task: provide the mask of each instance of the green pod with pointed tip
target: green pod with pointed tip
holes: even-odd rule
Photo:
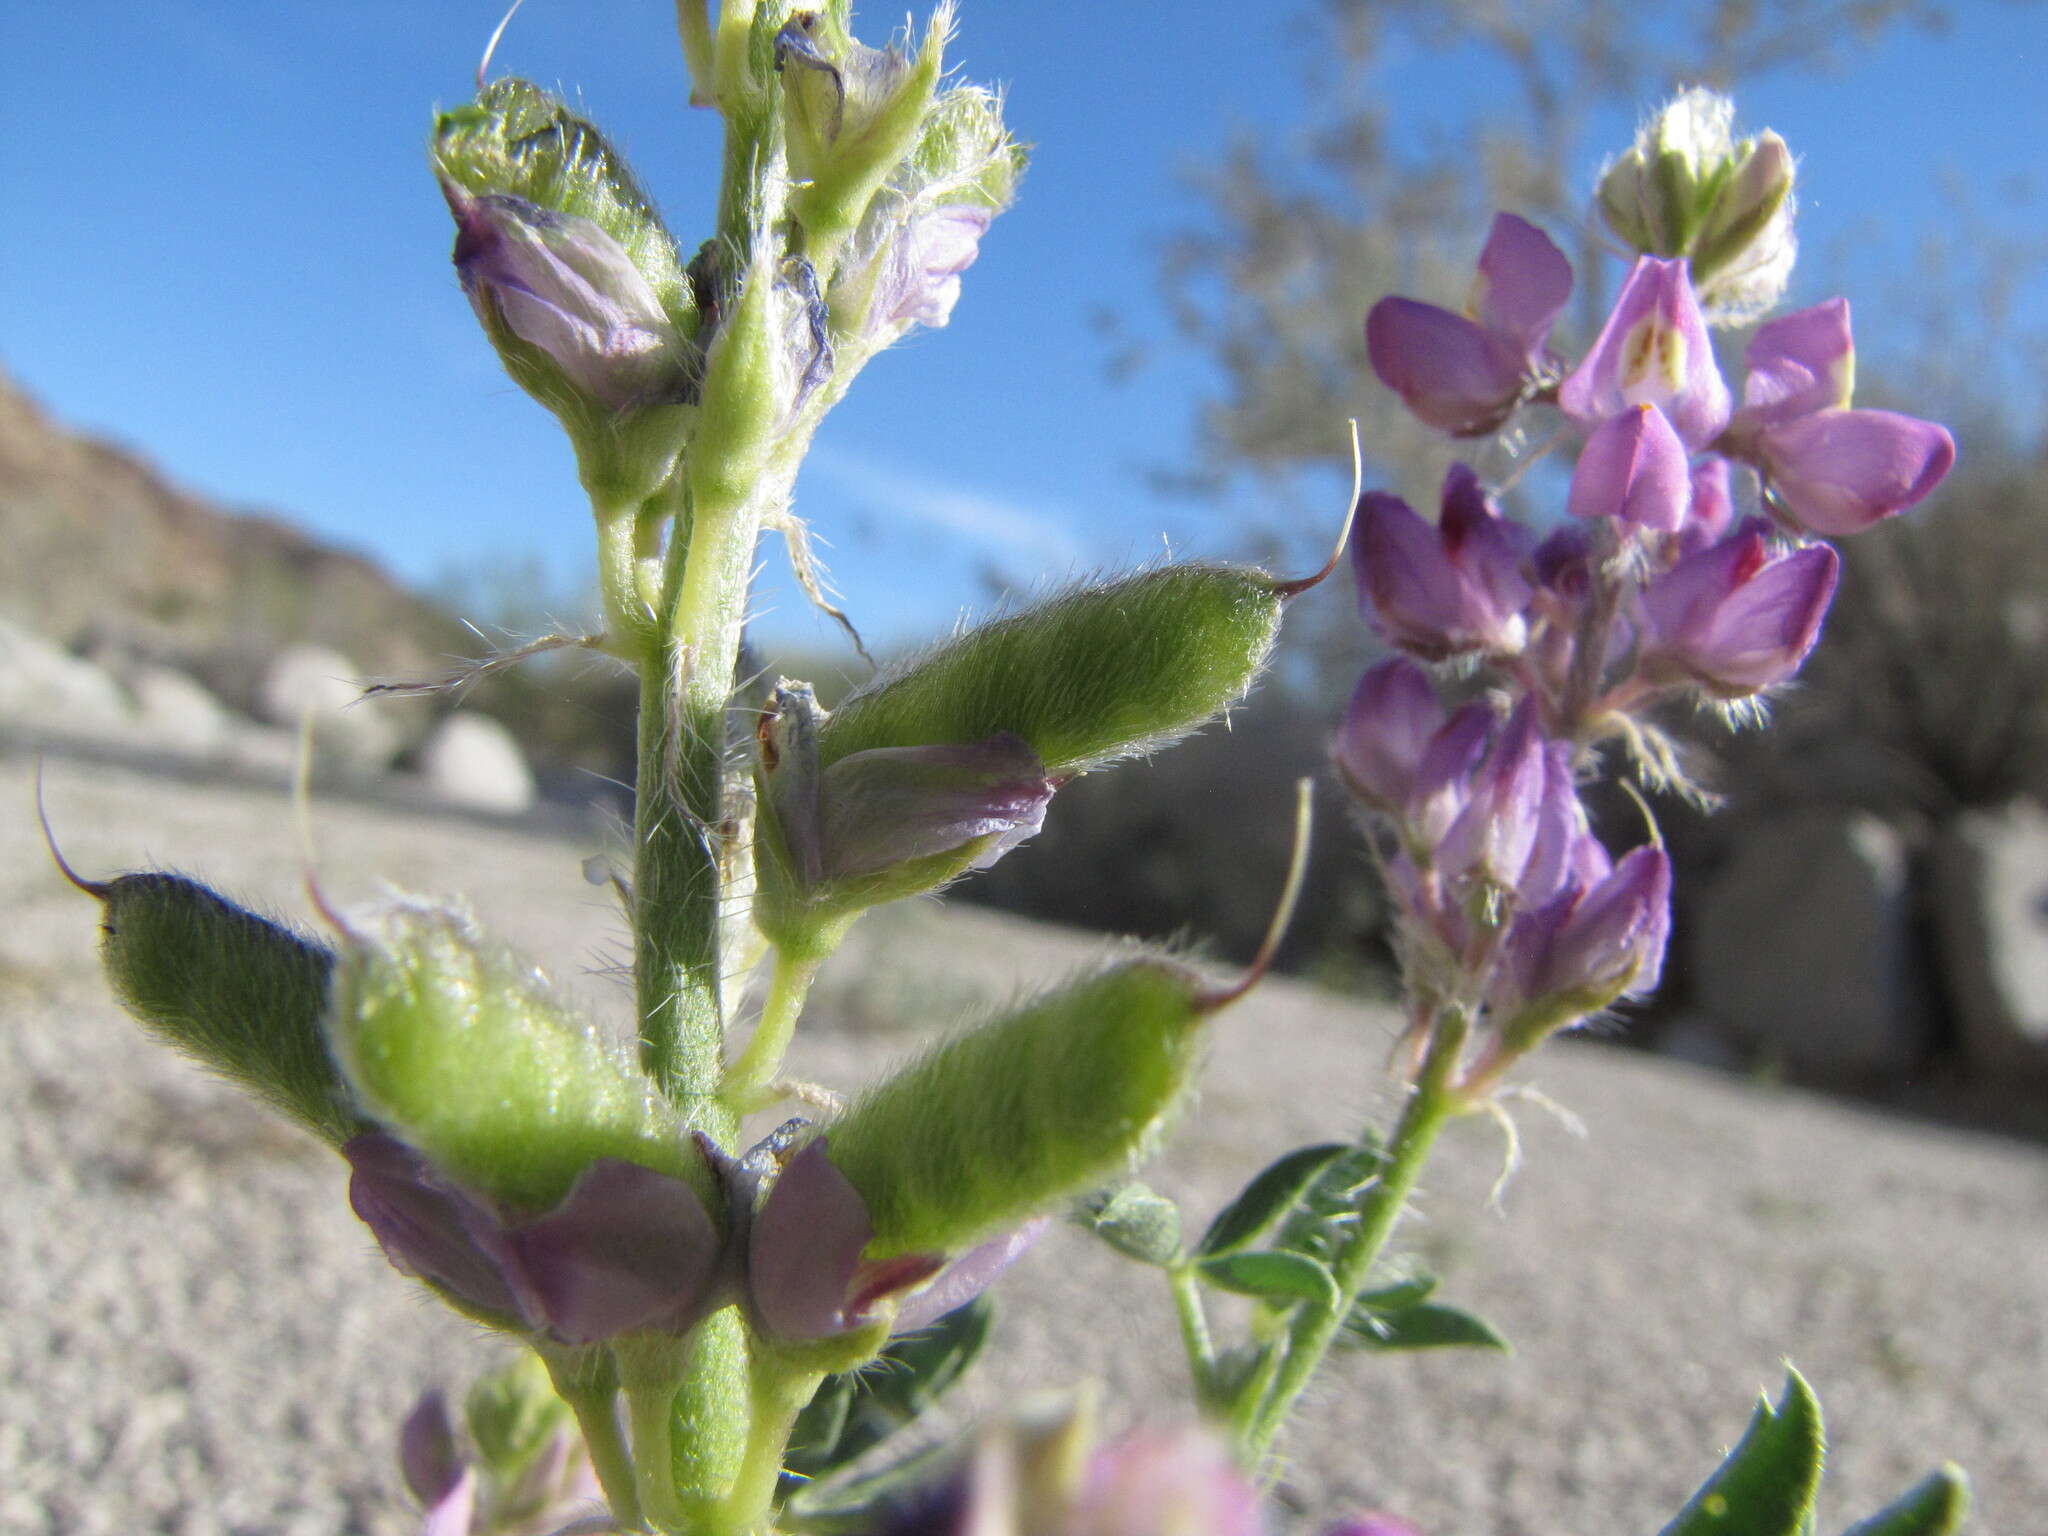
[[[410,900],[395,902],[376,919],[373,933],[350,940],[336,967],[327,1027],[335,1056],[365,1109],[452,1180],[520,1209],[553,1208],[595,1158],[612,1157],[684,1178],[707,1200],[713,1197],[708,1173],[671,1109],[591,1031],[578,1024],[538,970],[482,940],[471,921],[459,911]]]
[[[336,1146],[365,1126],[331,1055],[321,1026],[335,955],[324,946],[228,901],[198,882],[170,873],[140,871],[88,889],[103,902],[102,958],[112,987],[122,1004],[154,1034],[202,1064],[239,1084]]]
[[[1265,663],[1278,630],[1283,597],[1276,582],[1254,567],[1194,562],[1163,566],[1063,592],[1024,610],[975,626],[894,668],[844,701],[820,732],[822,769],[854,753],[875,749],[977,743],[1008,732],[1029,743],[1053,778],[1070,777],[1121,757],[1148,752],[1203,724],[1246,692]]]
[[[866,1253],[876,1259],[907,1252],[952,1252],[1105,1183],[1149,1147],[1191,1084],[1199,1062],[1201,1024],[1211,1007],[1195,973],[1166,959],[1148,955],[1087,976],[937,1046],[859,1098],[827,1131],[828,1156],[865,1201],[874,1234]]]

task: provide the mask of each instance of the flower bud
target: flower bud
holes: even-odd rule
[[[1536,846],[1540,815],[1545,806],[1546,745],[1538,727],[1533,699],[1524,696],[1471,780],[1465,803],[1445,833],[1435,860],[1449,878],[1477,880],[1503,891],[1519,885]]]
[[[1420,667],[1405,658],[1394,658],[1369,670],[1357,686],[1333,744],[1333,755],[1346,784],[1366,805],[1396,815],[1413,793],[1418,768],[1431,740],[1444,725],[1445,716],[1435,690]]]
[[[1483,435],[1497,429],[1512,412],[1526,383],[1544,367],[1548,332],[1569,295],[1573,275],[1567,260],[1549,239],[1527,222],[1505,213],[1497,215],[1482,255],[1472,298],[1464,315],[1400,296],[1381,299],[1367,316],[1366,338],[1373,371],[1425,423],[1459,436]]]
[[[972,869],[985,868],[1039,829],[1055,787],[1034,752],[1017,736],[1006,733],[969,745],[870,749],[818,769],[819,727],[830,716],[816,705],[807,684],[780,683],[759,728],[762,833],[756,867],[761,887],[754,919],[773,943],[798,950],[865,907],[933,890]]]
[[[1151,1144],[1192,1083],[1199,1052],[1201,1023],[1212,1006],[1192,971],[1150,956],[1127,961],[1048,993],[1023,1007],[942,1043],[866,1092],[830,1129],[830,1162],[861,1197],[874,1234],[865,1251],[869,1260],[958,1253],[994,1233],[1007,1232],[1056,1203],[1102,1183]]]
[[[1797,253],[1792,231],[1794,163],[1782,139],[1770,131],[1737,143],[1732,135],[1734,104],[1728,97],[1697,87],[1683,91],[1639,131],[1633,148],[1604,168],[1595,198],[1610,229],[1640,254],[1689,259],[1702,302],[1723,321],[1732,322],[1763,312],[1782,295]]]
[[[1596,428],[1586,443],[1573,473],[1567,507],[1570,516],[1587,521],[1610,516],[1627,527],[1655,532],[1676,532],[1684,523],[1691,491],[1685,446],[1660,409],[1645,403],[1624,411]]]
[[[848,36],[841,11],[795,11],[777,34],[774,47],[775,67],[781,75],[785,141],[791,175],[799,184],[791,197],[791,213],[813,236],[846,234],[858,223],[875,192],[913,149],[939,78],[949,17],[934,15],[915,59],[901,48],[874,49]]]
[[[1697,451],[1713,440],[1729,421],[1730,397],[1715,360],[1709,331],[1683,261],[1644,256],[1638,259],[1594,345],[1560,387],[1559,404],[1566,414],[1589,432],[1634,406],[1651,405],[1660,408],[1688,450]]]
[[[1639,996],[1654,989],[1660,974],[1670,926],[1670,864],[1662,847],[1644,846],[1634,849],[1609,871],[1598,870],[1607,863],[1602,852],[1593,868],[1545,906],[1518,916],[1510,930],[1489,1001],[1508,1051],[1519,1055],[1551,1032],[1607,1007],[1623,996]]]
[[[1264,664],[1277,632],[1282,604],[1278,583],[1254,568],[1188,561],[1071,589],[1022,611],[982,623],[893,668],[845,700],[819,727],[819,762],[824,773],[857,754],[882,749],[971,746],[992,750],[999,738],[1015,738],[1037,755],[1046,779],[1060,781],[1122,757],[1147,753],[1195,729],[1243,694]]]
[[[1433,528],[1400,499],[1384,492],[1369,493],[1360,500],[1351,550],[1362,605],[1370,622],[1388,641],[1427,661],[1466,653],[1515,654],[1528,638],[1524,612],[1534,592],[1523,570],[1532,542],[1525,529],[1501,517],[1469,467],[1454,464],[1445,481],[1440,524]]]
[[[203,885],[177,875],[150,872],[124,875],[104,884],[83,887],[103,902],[102,956],[110,984],[123,1005],[154,1035],[263,1099],[335,1146],[366,1127],[353,1094],[334,1064],[321,1026],[335,954],[317,943],[230,903]]]
[[[873,198],[830,282],[827,298],[843,347],[855,354],[852,365],[892,343],[915,325],[945,326],[960,295],[962,274],[977,259],[980,244],[994,218],[1010,204],[1026,153],[1009,136],[1002,120],[1000,98],[985,89],[965,84],[944,92],[932,105],[913,151],[893,179]]]
[[[1689,472],[1689,510],[1680,536],[1683,553],[1692,553],[1721,539],[1727,532],[1735,517],[1728,459],[1713,454],[1695,464]]]
[[[544,403],[572,419],[579,404],[619,413],[640,406],[677,403],[683,396],[686,350],[653,291],[624,250],[599,224],[579,216],[553,212],[505,193],[472,196],[450,182],[442,184],[459,229],[453,258],[464,290],[514,378]]]
[[[506,78],[483,88],[473,102],[436,116],[429,158],[459,227],[454,258],[463,286],[508,374],[561,420],[576,448],[585,487],[612,504],[645,500],[668,474],[682,445],[700,364],[697,302],[673,241],[624,159],[599,131],[552,95],[527,81]]]
[[[401,1470],[408,1489],[423,1506],[435,1507],[452,1492],[466,1472],[455,1440],[454,1425],[444,1394],[437,1388],[423,1394],[401,1427],[399,1451]]]
[[[365,1110],[425,1156],[438,1173],[518,1211],[540,1211],[556,1206],[598,1158],[618,1159],[691,1180],[708,1195],[711,1179],[668,1107],[637,1072],[622,1064],[594,1034],[576,1024],[538,971],[482,941],[466,913],[400,898],[375,915],[367,933],[350,936],[334,974],[326,1029],[335,1057]]]
[[[1692,679],[1720,698],[1742,698],[1793,676],[1816,641],[1839,576],[1839,557],[1826,545],[1814,545],[1773,558],[1761,520],[1751,518],[1732,537],[1684,558],[1645,587],[1640,600],[1647,631],[1641,668],[1652,680]]]

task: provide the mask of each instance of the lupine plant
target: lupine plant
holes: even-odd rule
[[[1333,759],[1397,909],[1407,1025],[1391,1068],[1406,1092],[1396,1124],[1289,1152],[1195,1233],[1172,1203],[1129,1179],[1195,1083],[1211,1022],[1246,986],[1140,947],[953,1032],[846,1103],[781,1074],[814,977],[864,911],[945,885],[1033,834],[1068,780],[1162,746],[1218,715],[1255,682],[1301,581],[1225,563],[1167,563],[1079,585],[952,634],[827,708],[794,678],[750,697],[735,678],[757,540],[776,529],[815,587],[791,491],[814,430],[871,358],[916,327],[942,327],[1024,164],[995,94],[946,73],[953,10],[882,49],[854,39],[847,0],[679,0],[691,99],[724,121],[724,177],[708,239],[680,244],[606,136],[558,96],[508,78],[434,118],[429,163],[453,218],[459,285],[509,373],[567,432],[594,515],[603,629],[572,639],[638,674],[642,699],[630,876],[617,881],[631,932],[637,1050],[629,1059],[450,902],[405,898],[327,918],[333,937],[315,941],[170,873],[80,882],[100,901],[113,988],[148,1028],[268,1101],[338,1152],[353,1207],[395,1268],[518,1351],[454,1408],[430,1392],[399,1434],[403,1472],[432,1533],[845,1531],[906,1536],[1252,1536],[1293,1409],[1329,1353],[1501,1343],[1390,1243],[1433,1144],[1451,1123],[1497,1108],[1522,1057],[1656,982],[1668,933],[1671,868],[1652,828],[1617,858],[1593,831],[1580,791],[1604,769],[1690,789],[1653,710],[1688,698],[1747,723],[1814,645],[1838,574],[1830,546],[1926,495],[1954,454],[1941,427],[1850,405],[1853,348],[1840,301],[1768,321],[1749,340],[1740,405],[1722,379],[1711,330],[1768,312],[1792,267],[1792,158],[1773,134],[1735,141],[1725,100],[1687,93],[1602,175],[1597,207],[1635,262],[1605,327],[1575,362],[1550,349],[1574,273],[1543,232],[1501,214],[1463,312],[1389,297],[1364,322],[1374,368],[1423,420],[1455,436],[1578,445],[1562,516],[1544,532],[1507,517],[1473,469],[1452,469],[1434,522],[1384,491],[1359,498],[1351,551],[1364,618],[1394,655],[1365,673],[1336,734]],[[958,1379],[990,1332],[989,1283],[1063,1211],[1158,1277],[1182,1328],[1199,1424],[1098,1442],[1087,1397],[906,1457],[883,1445]],[[1666,1535],[1810,1533],[1822,1445],[1818,1407],[1796,1373]],[[1855,1530],[1863,1536],[1931,1536],[1962,1520],[1961,1476],[1945,1468]],[[1244,1337],[1225,1339],[1208,1312],[1219,1293],[1252,1298]],[[792,1098],[810,1110],[750,1144],[743,1123]],[[1414,1536],[1393,1516],[1358,1514],[1348,1536]]]

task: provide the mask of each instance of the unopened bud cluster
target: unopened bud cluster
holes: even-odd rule
[[[1548,346],[1574,280],[1567,258],[1533,226],[1507,213],[1496,217],[1465,312],[1398,297],[1380,300],[1365,323],[1372,368],[1420,420],[1460,438],[1493,435],[1530,408],[1555,408],[1579,449],[1561,518],[1546,535],[1504,514],[1472,468],[1452,466],[1433,520],[1383,491],[1362,498],[1352,551],[1364,618],[1402,656],[1370,671],[1356,692],[1335,749],[1345,781],[1375,819],[1401,921],[1403,959],[1422,1016],[1449,1006],[1484,1024],[1490,1065],[1514,1058],[1548,1033],[1655,985],[1668,926],[1669,863],[1654,842],[1615,860],[1592,835],[1576,789],[1606,741],[1626,743],[1657,779],[1676,776],[1670,751],[1646,716],[1657,703],[1690,696],[1736,710],[1794,676],[1818,638],[1841,568],[1826,539],[1854,534],[1915,504],[1940,482],[1955,458],[1951,435],[1935,423],[1851,405],[1855,361],[1846,302],[1837,299],[1763,323],[1748,343],[1739,402],[1717,365],[1710,326],[1763,312],[1781,295],[1792,263],[1792,158],[1774,133],[1736,142],[1731,102],[1699,90],[1684,92],[1603,175],[1597,201],[1611,229],[1639,253],[1599,334],[1575,361]],[[1447,710],[1439,688],[1460,678],[1474,701]],[[1756,511],[1739,515],[1736,488],[1754,484]]]

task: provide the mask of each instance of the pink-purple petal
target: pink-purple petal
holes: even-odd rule
[[[1573,279],[1571,265],[1562,252],[1540,229],[1513,214],[1501,213],[1495,217],[1480,258],[1472,308],[1479,323],[1488,330],[1515,339],[1527,363],[1537,362],[1555,320],[1569,298]]]
[[[1848,301],[1838,298],[1773,320],[1760,327],[1745,350],[1746,374],[1740,420],[1743,425],[1767,426],[1826,409],[1846,407],[1853,395],[1854,353]]]
[[[1563,411],[1588,432],[1636,404],[1660,407],[1689,450],[1702,450],[1728,424],[1731,400],[1714,358],[1710,334],[1683,260],[1640,256],[1593,346],[1560,387],[1559,402]]]
[[[1050,1222],[1048,1217],[1031,1220],[1015,1230],[972,1248],[941,1271],[932,1281],[903,1301],[896,1315],[894,1329],[899,1333],[924,1327],[973,1300],[1036,1243]]]
[[[543,1306],[553,1334],[567,1344],[587,1344],[644,1327],[686,1333],[707,1310],[721,1246],[720,1236],[697,1194],[678,1178],[630,1162],[600,1157],[581,1174],[567,1196],[551,1212],[512,1231],[511,1241]]]
[[[1685,522],[1691,487],[1685,446],[1661,410],[1651,405],[1638,405],[1608,420],[1593,431],[1580,455],[1570,486],[1566,511],[1574,518],[1587,521],[1610,516],[1631,527],[1661,532],[1676,532]]]
[[[1368,670],[1357,686],[1335,737],[1334,756],[1341,774],[1352,791],[1371,804],[1388,809],[1405,804],[1414,786],[1417,769],[1430,741],[1445,721],[1444,711],[1426,674],[1413,661],[1397,657]]]
[[[820,874],[827,881],[873,874],[916,859],[947,853],[979,838],[998,837],[1007,849],[1038,831],[1054,789],[1037,754],[1015,734],[1002,733],[975,744],[878,749],[852,754],[824,771],[820,791]]]
[[[761,1207],[754,1213],[748,1240],[748,1282],[752,1307],[763,1328],[773,1337],[793,1341],[821,1338],[845,1331],[848,1295],[873,1230],[864,1199],[827,1156],[827,1138],[821,1135],[803,1148],[781,1170]]]
[[[1518,397],[1527,366],[1518,344],[1467,318],[1433,305],[1397,296],[1381,299],[1368,314],[1365,329],[1369,361],[1379,380],[1400,395],[1409,410],[1426,424],[1456,435],[1482,434],[1500,426]]]
[[[1761,453],[1770,486],[1784,508],[1803,529],[1825,536],[1847,536],[1908,508],[1932,491],[1955,463],[1954,438],[1939,424],[1887,411],[1844,409],[1822,411],[1769,427],[1761,435]]]

